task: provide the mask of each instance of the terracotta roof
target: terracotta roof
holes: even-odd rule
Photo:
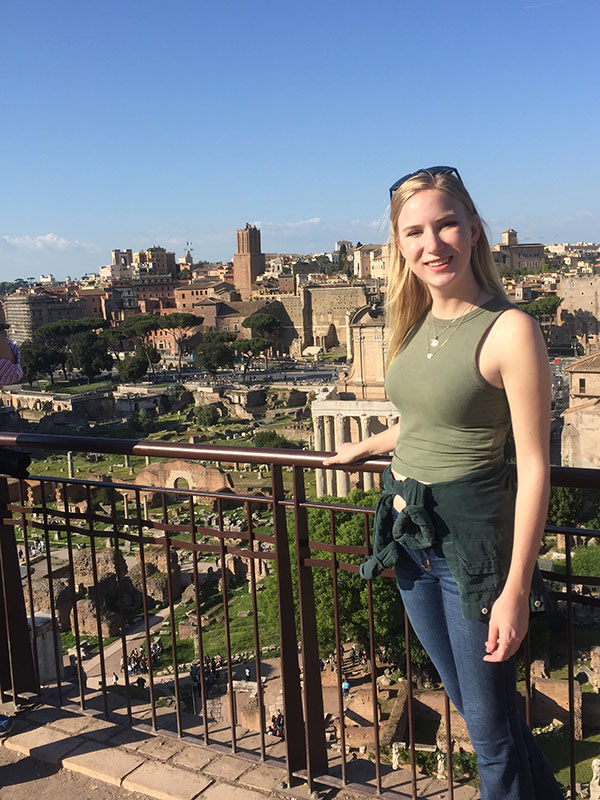
[[[598,399],[593,399],[582,403],[575,406],[571,406],[562,412],[562,416],[579,411],[586,408],[590,408],[598,405],[600,402]]]
[[[570,373],[586,372],[593,373],[600,373],[600,353],[595,353],[580,359],[566,368],[566,371]]]

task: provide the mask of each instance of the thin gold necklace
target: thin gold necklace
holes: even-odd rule
[[[459,329],[465,317],[474,309],[476,304],[473,303],[468,306],[466,311],[452,320],[439,334],[436,331],[431,309],[428,314],[428,344],[426,357],[430,360],[438,353]],[[444,341],[440,343],[440,337],[459,320],[457,324]],[[434,334],[430,336],[430,331]]]

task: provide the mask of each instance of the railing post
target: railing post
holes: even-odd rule
[[[307,511],[304,505],[306,498],[302,467],[294,467],[293,475],[297,562],[302,654],[304,696],[306,728],[308,788],[311,793],[314,789],[313,782],[316,775],[327,772],[327,756],[323,699],[314,596],[314,587],[311,567],[305,565],[304,560],[310,558],[309,536]]]
[[[4,702],[6,694],[11,693],[13,702],[16,707],[18,695],[23,692],[39,693],[39,688],[36,678],[30,637],[23,593],[14,527],[4,522],[9,513],[6,507],[9,501],[8,485],[5,477],[0,475],[0,697]]]
[[[277,581],[280,639],[280,652],[281,678],[284,712],[284,723],[287,763],[287,778],[289,787],[293,782],[293,773],[306,768],[305,732],[303,719],[294,606],[287,526],[285,509],[281,502],[284,498],[282,471],[281,466],[273,465],[272,472],[273,517],[275,544],[275,561]]]

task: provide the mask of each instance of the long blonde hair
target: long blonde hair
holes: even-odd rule
[[[408,269],[398,246],[396,229],[399,215],[406,201],[417,192],[426,189],[439,189],[458,199],[465,207],[470,215],[478,217],[482,223],[481,234],[472,250],[471,265],[475,279],[480,287],[490,294],[506,297],[505,292],[492,257],[487,237],[480,217],[471,198],[463,184],[451,173],[432,174],[424,170],[402,184],[394,193],[391,202],[390,223],[390,265],[386,299],[386,321],[389,342],[387,360],[389,365],[400,349],[407,334],[431,306],[432,301],[428,288]]]

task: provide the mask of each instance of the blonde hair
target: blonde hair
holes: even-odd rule
[[[458,199],[467,210],[470,216],[476,216],[482,223],[481,233],[472,250],[471,265],[474,276],[479,286],[491,295],[506,296],[505,292],[491,254],[489,243],[480,217],[471,198],[463,184],[451,173],[430,173],[423,170],[402,184],[394,193],[391,202],[390,223],[390,270],[386,296],[386,324],[388,331],[388,366],[399,351],[407,334],[431,306],[432,301],[428,288],[408,269],[398,246],[396,229],[399,215],[406,201],[417,192],[426,189],[439,189]]]

